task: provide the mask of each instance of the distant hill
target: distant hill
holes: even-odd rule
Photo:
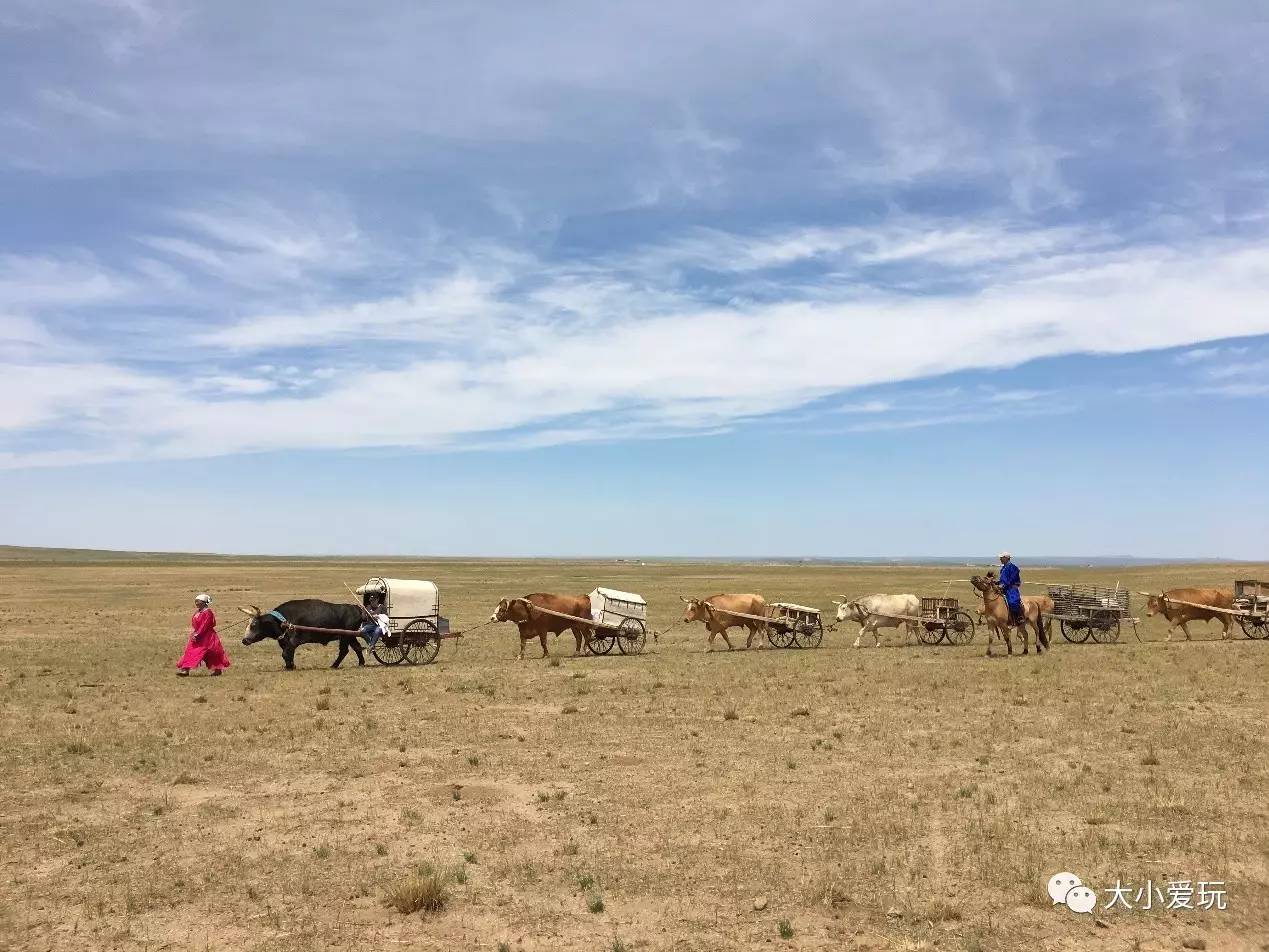
[[[124,561],[182,562],[247,561],[367,561],[384,562],[407,561],[534,561],[530,558],[460,556],[347,554],[317,555],[232,555],[216,553],[136,551],[0,545],[0,562],[51,562],[84,563]],[[941,557],[921,556],[883,557],[695,556],[691,557],[627,556],[538,557],[545,561],[580,562],[681,562],[797,565],[918,566],[978,566],[993,564],[997,557],[990,555]],[[1209,557],[1167,558],[1128,556],[1019,556],[1030,566],[1079,567],[1134,566],[1199,564],[1236,564],[1243,560]]]

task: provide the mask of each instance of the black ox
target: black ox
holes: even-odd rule
[[[263,612],[257,607],[238,609],[252,618],[242,644],[246,647],[268,638],[276,639],[281,649],[286,670],[295,670],[294,656],[297,647],[304,644],[327,644],[338,639],[340,644],[339,651],[331,667],[338,669],[351,648],[356,655],[359,665],[365,665],[363,650],[357,639],[357,633],[364,617],[362,609],[356,605],[337,604],[315,599],[297,599],[282,603],[271,612]],[[284,622],[294,626],[347,630],[347,636],[300,630],[286,627]]]

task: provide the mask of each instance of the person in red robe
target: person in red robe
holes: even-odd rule
[[[191,670],[204,662],[214,675],[220,675],[222,671],[230,666],[230,661],[215,628],[215,617],[210,607],[211,599],[206,593],[200,593],[195,600],[195,612],[192,617],[190,636],[185,651],[178,664],[178,676],[188,676]]]

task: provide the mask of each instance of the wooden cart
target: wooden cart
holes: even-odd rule
[[[1061,633],[1069,643],[1084,643],[1091,637],[1097,643],[1113,643],[1119,640],[1123,621],[1131,622],[1135,633],[1137,619],[1132,616],[1128,590],[1117,587],[1113,588],[1084,584],[1049,584],[1046,589],[1054,604],[1054,610],[1045,615],[1046,620],[1055,619],[1059,622]]]
[[[381,610],[389,616],[389,633],[378,640],[371,650],[377,662],[384,665],[415,664],[430,664],[437,659],[442,639],[459,637],[458,633],[451,633],[449,619],[440,616],[439,588],[431,581],[383,578],[372,578],[355,590],[367,609],[381,601],[384,606]]]
[[[819,647],[823,640],[824,630],[821,610],[792,603],[782,603],[778,602],[768,605],[767,624],[767,639],[769,644],[778,648],[812,648]]]
[[[1255,580],[1235,580],[1233,608],[1241,613],[1237,617],[1240,626],[1248,638],[1259,640],[1269,638],[1269,583]]]
[[[920,597],[920,616],[916,619],[918,639],[926,645],[936,645],[944,641],[950,645],[964,645],[972,642],[976,632],[974,621],[968,612],[960,607],[958,599],[954,597]]]
[[[616,646],[623,655],[641,654],[646,647],[647,629],[647,603],[640,595],[606,588],[597,588],[589,594],[594,632],[588,643],[589,650],[595,655],[607,655]]]

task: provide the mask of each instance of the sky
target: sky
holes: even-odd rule
[[[1269,161],[1269,10],[1255,2],[1027,5],[1003,2],[646,2],[638,4],[117,0],[1,0],[0,14],[0,544],[285,554],[887,556],[983,553],[1269,558]]]

